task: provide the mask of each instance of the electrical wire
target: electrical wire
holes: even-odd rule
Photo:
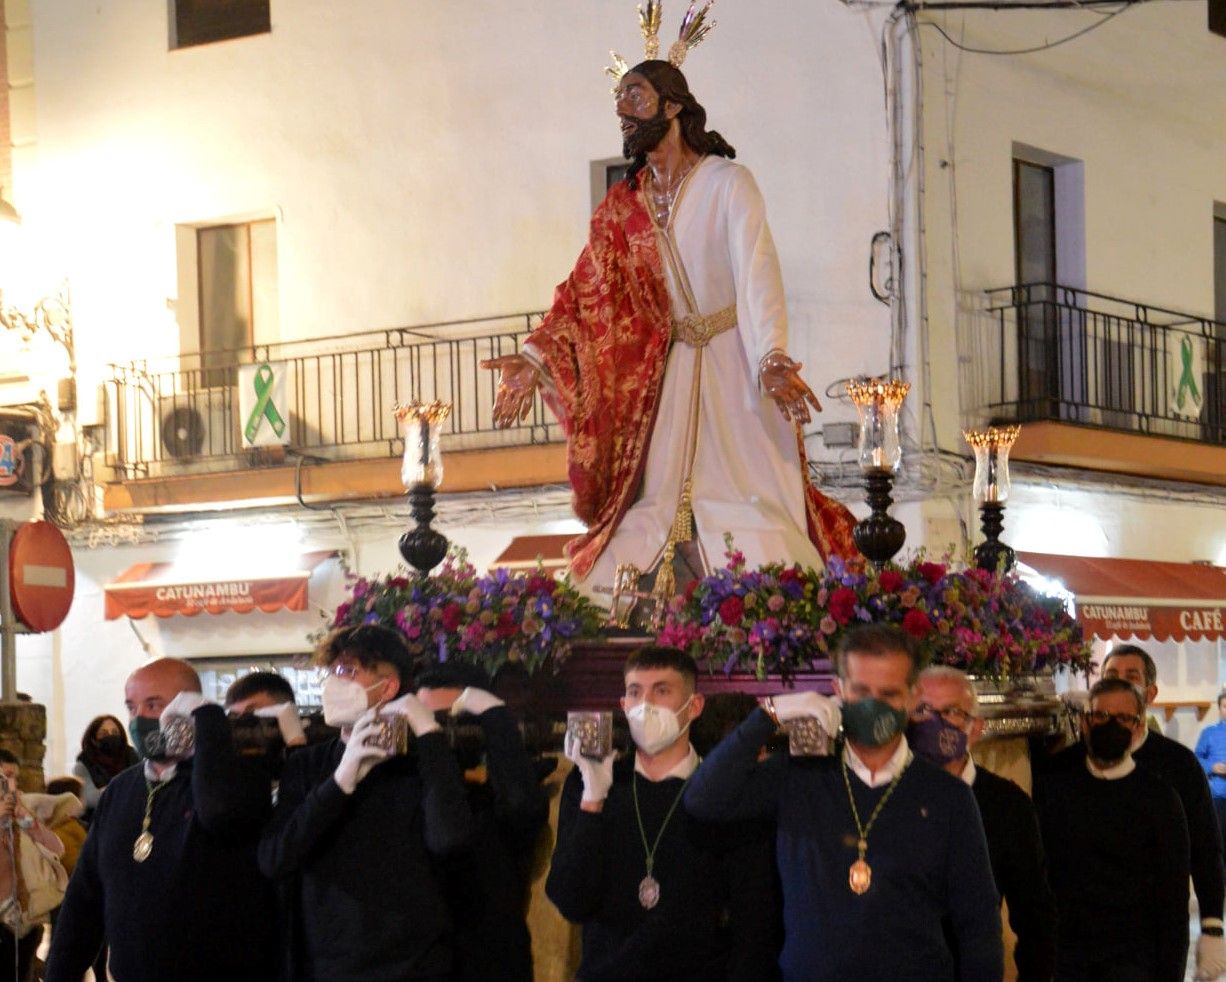
[[[932,21],[925,20],[917,22],[920,27],[926,27],[934,29],[949,43],[960,50],[968,53],[988,55],[1011,56],[1030,54],[1046,51],[1077,39],[1102,26],[1126,10],[1152,0],[1127,0],[1116,9],[1100,17],[1098,21],[1055,41],[1031,47],[1014,49],[989,49],[973,47],[957,41],[940,25]]]

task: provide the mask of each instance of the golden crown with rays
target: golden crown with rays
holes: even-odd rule
[[[708,22],[707,16],[715,0],[709,0],[699,8],[698,2],[691,2],[683,19],[677,40],[669,48],[667,61],[675,67],[680,68],[690,50],[698,45],[716,25],[715,21]],[[659,30],[662,17],[662,0],[648,0],[647,4],[638,6],[640,28],[645,44],[645,60],[657,59],[659,51]],[[604,71],[613,80],[615,93],[619,83],[630,67],[622,56],[614,51],[609,51],[614,63]]]

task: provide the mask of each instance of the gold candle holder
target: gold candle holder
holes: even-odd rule
[[[436,490],[442,482],[443,466],[440,444],[439,426],[450,414],[452,406],[448,403],[437,401],[428,403],[416,401],[395,408],[396,417],[403,427],[404,451],[401,479],[407,490],[426,483]]]

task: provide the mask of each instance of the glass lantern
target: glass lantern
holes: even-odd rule
[[[434,489],[438,489],[443,477],[443,466],[440,445],[440,425],[451,413],[451,404],[439,401],[427,403],[416,401],[396,408],[397,419],[403,425],[404,453],[401,478],[406,489],[427,485]]]
[[[896,471],[901,461],[902,455],[899,431],[899,411],[910,387],[910,383],[894,379],[871,378],[864,380],[852,380],[847,383],[848,394],[857,408],[860,420],[859,463],[862,471]]]
[[[976,463],[973,487],[973,498],[980,504],[999,504],[1007,500],[1010,492],[1010,480],[1008,466],[1009,453],[1020,432],[1020,426],[1014,425],[1003,427],[991,427],[981,430],[967,430],[963,432],[964,439],[973,449]]]

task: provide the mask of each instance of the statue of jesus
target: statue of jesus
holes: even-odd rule
[[[736,152],[717,132],[706,130],[706,112],[691,93],[683,72],[665,60],[643,61],[623,75],[614,94],[629,174],[611,189],[593,216],[589,240],[569,278],[558,286],[552,308],[518,354],[487,360],[482,366],[502,372],[494,410],[496,425],[506,427],[527,416],[538,388],[567,433],[574,510],[588,530],[567,546],[571,572],[589,591],[612,585],[617,567],[633,566],[662,597],[721,565],[726,532],[751,567],[778,560],[819,569],[827,555],[855,555],[850,512],[814,489],[808,477],[800,428],[821,405],[787,352],[786,306],[779,265],[760,192],[749,170],[732,162]]]

